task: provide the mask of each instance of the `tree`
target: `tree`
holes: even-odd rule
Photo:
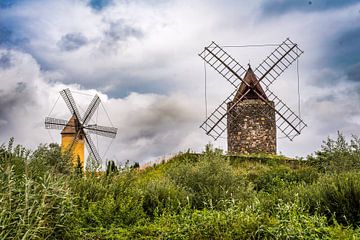
[[[118,170],[117,166],[116,166],[114,161],[112,160],[110,160],[107,165],[106,174],[107,175],[109,175],[113,173],[117,173],[118,171]]]

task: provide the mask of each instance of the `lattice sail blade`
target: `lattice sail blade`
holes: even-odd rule
[[[118,129],[114,127],[109,127],[97,125],[89,125],[84,128],[88,131],[87,132],[96,134],[102,136],[108,137],[111,138],[115,138],[117,133],[117,131]]]
[[[81,123],[81,117],[78,109],[76,105],[70,90],[69,89],[65,89],[61,91],[60,90],[60,94],[64,100],[71,113],[71,114],[75,115],[75,116]]]
[[[91,157],[95,160],[96,160],[98,164],[101,164],[101,158],[96,148],[94,143],[93,142],[91,136],[89,134],[85,134],[86,146]]]
[[[234,98],[236,94],[237,90],[236,90],[230,94],[210,115],[202,124],[200,127],[201,128],[205,131],[207,135],[211,136],[214,140],[216,140],[224,133],[227,128],[227,115],[229,114],[227,106],[228,102],[231,102]],[[236,118],[238,116],[232,116]]]
[[[83,119],[83,123],[84,125],[88,123],[92,117],[99,105],[101,101],[98,95],[95,95],[88,107],[84,115]]]
[[[237,89],[241,83],[241,79],[238,78],[238,76],[242,76],[247,70],[243,67],[233,58],[218,45],[213,41],[209,46],[205,47],[203,51],[198,55],[213,68],[228,81]]]
[[[272,92],[268,89],[266,89],[265,92],[269,100],[274,102],[274,104],[276,115],[276,123],[277,127],[285,136],[291,140],[296,136],[300,134],[303,129],[307,126],[303,120],[298,116],[280,99]]]
[[[293,42],[288,38],[278,46],[254,71],[255,74],[258,78],[259,82],[261,81],[263,85],[267,88],[295,61],[298,59],[303,52],[298,46],[297,44]]]
[[[54,118],[48,117],[46,117],[45,120],[45,128],[48,129],[60,129],[60,130],[67,126],[68,121],[61,119]]]

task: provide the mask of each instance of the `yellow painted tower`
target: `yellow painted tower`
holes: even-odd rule
[[[74,167],[76,167],[78,158],[79,158],[82,168],[84,168],[84,143],[85,139],[83,131],[79,129],[80,124],[75,116],[72,116],[68,122],[66,127],[62,130],[61,135],[62,135],[61,148],[62,152],[71,151],[72,155],[72,163]]]

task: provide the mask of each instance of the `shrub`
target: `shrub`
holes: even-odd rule
[[[76,212],[75,218],[77,218],[79,222],[80,228],[107,228],[113,225],[124,226],[130,226],[145,218],[146,216],[142,208],[142,198],[139,190],[135,188],[133,184],[134,178],[133,174],[129,172],[123,172],[108,177],[105,175],[97,177],[92,176],[88,176],[85,178],[72,178],[70,183],[73,194],[76,198],[75,202],[79,207]]]
[[[252,175],[248,177],[254,184],[254,190],[259,191],[271,192],[280,191],[285,187],[301,183],[310,184],[318,178],[318,173],[311,168],[306,167],[302,167],[298,169],[291,169],[287,167],[277,167],[273,169],[264,173],[260,173],[259,175]]]
[[[360,173],[345,173],[334,176],[326,176],[322,178],[316,183],[302,192],[304,203],[308,205],[310,212],[314,214],[319,213],[327,217],[328,221],[333,224],[338,223],[345,225],[352,225],[357,228],[360,224]]]
[[[55,144],[43,145],[41,144],[31,155],[29,161],[29,170],[32,176],[36,177],[37,176],[41,176],[48,172],[52,172],[55,174],[70,174],[72,169],[71,160],[71,153],[62,153],[59,145]]]
[[[192,206],[197,209],[201,209],[205,207],[209,207],[222,208],[225,200],[241,198],[245,196],[247,191],[245,184],[235,173],[229,162],[217,151],[212,152],[208,150],[203,156],[199,157],[196,163],[188,161],[176,166],[168,171],[168,176],[175,181],[176,184],[185,188],[192,196]]]
[[[350,171],[357,169],[358,171],[360,168],[360,140],[357,136],[353,135],[349,143],[345,138],[339,131],[338,135],[336,140],[329,138],[322,143],[321,150],[316,152],[314,156],[309,156],[308,158],[311,164],[316,167],[321,171],[325,173],[339,172]]]
[[[172,212],[176,213],[178,210],[187,205],[189,197],[186,191],[180,187],[177,187],[172,181],[167,178],[163,178],[158,180],[154,180],[150,182],[147,182],[143,187],[142,185],[143,191],[143,201],[142,205],[145,212],[148,216],[153,217],[156,215],[160,215],[166,211]]]

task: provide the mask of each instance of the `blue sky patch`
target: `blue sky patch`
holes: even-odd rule
[[[0,46],[7,48],[18,47],[22,48],[23,47],[29,42],[29,39],[16,35],[13,30],[5,26],[2,26],[0,22]],[[1,17],[0,19],[1,21]]]
[[[109,5],[112,1],[113,0],[90,0],[89,4],[93,9],[97,10],[101,10],[105,7]]]
[[[0,0],[0,8],[8,8],[13,6],[17,4],[18,3],[25,1],[23,0]]]

